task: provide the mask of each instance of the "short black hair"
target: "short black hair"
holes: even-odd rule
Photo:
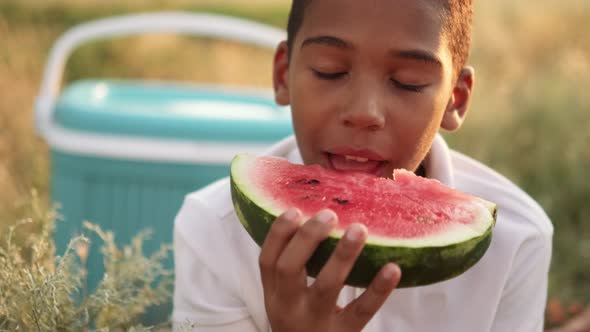
[[[473,0],[435,0],[442,10],[442,15],[444,22],[444,28],[449,44],[449,48],[453,57],[454,68],[458,71],[466,64],[470,54],[471,46],[472,25],[473,13]],[[287,30],[287,43],[290,53],[297,33],[303,23],[305,10],[313,0],[292,0],[291,8],[288,19]]]

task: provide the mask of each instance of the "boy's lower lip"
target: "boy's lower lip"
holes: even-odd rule
[[[382,171],[387,161],[382,161],[370,160],[364,163],[347,160],[344,155],[340,155],[328,153],[325,153],[326,159],[327,157],[329,167],[334,170],[342,172],[358,172],[370,174],[378,176],[382,176]]]

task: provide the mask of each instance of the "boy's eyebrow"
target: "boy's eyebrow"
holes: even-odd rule
[[[352,45],[345,41],[339,38],[332,36],[324,35],[320,35],[322,36],[317,36],[308,38],[303,41],[301,48],[311,44],[317,44],[336,47],[341,48],[352,48]]]
[[[439,57],[432,53],[428,51],[416,49],[417,50],[394,50],[390,52],[393,57],[399,58],[422,61],[436,66],[441,68],[443,67],[442,62]]]
[[[418,60],[439,67],[443,68],[442,61],[433,53],[425,50],[415,49],[410,50],[392,50],[390,53],[393,57],[414,60]],[[303,41],[301,48],[313,44],[325,45],[340,48],[349,49],[353,48],[353,45],[337,37],[326,35],[322,35],[318,36],[310,37]]]

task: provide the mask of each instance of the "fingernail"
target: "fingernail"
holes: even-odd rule
[[[364,225],[360,224],[354,224],[349,227],[349,228],[346,233],[346,238],[350,241],[356,241],[363,237],[366,229]]]
[[[299,214],[298,210],[294,208],[290,208],[285,212],[283,216],[285,220],[290,221],[294,221],[298,218]]]
[[[335,219],[335,214],[330,210],[323,210],[319,212],[316,217],[319,222],[322,223],[327,224],[333,222],[331,221]]]
[[[385,270],[383,274],[384,279],[389,280],[391,280],[396,273],[400,269],[394,265],[390,264],[385,268]]]

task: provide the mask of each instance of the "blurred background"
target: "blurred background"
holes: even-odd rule
[[[556,325],[590,303],[590,182],[587,174],[590,170],[590,3],[586,0],[518,0],[476,1],[473,50],[470,62],[476,69],[477,77],[474,100],[467,123],[460,132],[446,135],[451,146],[497,169],[528,192],[545,208],[555,226],[554,251],[550,279],[549,324]],[[62,0],[0,0],[0,189],[0,235],[8,226],[28,213],[21,202],[28,200],[31,189],[36,189],[43,203],[48,204],[49,161],[47,145],[34,133],[32,108],[49,50],[57,37],[70,27],[89,20],[113,15],[161,10],[203,11],[238,16],[285,28],[289,4],[288,0],[132,0],[123,2],[112,0],[92,1]],[[271,87],[271,52],[232,43],[168,35],[148,35],[92,43],[79,48],[68,62],[64,84],[83,78],[130,78],[219,83],[242,86]]]

